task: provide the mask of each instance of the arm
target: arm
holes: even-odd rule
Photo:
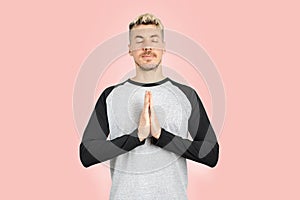
[[[83,136],[79,149],[80,151],[80,159],[84,167],[89,167],[89,166],[109,160],[117,156],[125,153],[135,148],[136,147],[145,143],[146,140],[140,141],[137,134],[137,129],[131,133],[126,135],[121,136],[112,140],[107,140],[109,132],[109,127],[107,115],[106,104],[106,99],[108,95],[112,90],[113,85],[105,90],[100,96],[92,113],[85,130]]]
[[[188,139],[184,139],[168,131],[161,127],[161,133],[158,139],[152,136],[151,139],[151,143],[167,150],[175,153],[183,157],[206,165],[213,168],[217,164],[219,155],[219,145],[215,134],[205,110],[201,101],[196,92],[193,89],[188,98],[189,98],[192,106],[192,110],[191,115],[188,122],[188,129],[193,139],[192,141]]]

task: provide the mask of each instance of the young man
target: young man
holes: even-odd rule
[[[80,147],[80,157],[82,164],[86,167],[109,160],[112,183],[110,193],[110,200],[131,200],[176,199],[183,200],[187,199],[187,169],[186,158],[213,168],[217,163],[219,154],[219,145],[215,134],[202,103],[199,97],[193,88],[176,82],[168,77],[163,76],[161,63],[165,48],[162,22],[149,13],[140,16],[129,25],[130,35],[129,54],[133,57],[136,68],[136,76],[129,79],[119,84],[107,87],[100,96],[92,113],[84,133]]]

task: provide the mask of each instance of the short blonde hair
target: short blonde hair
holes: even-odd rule
[[[129,31],[136,26],[143,24],[144,25],[155,25],[161,29],[162,35],[162,40],[164,37],[164,27],[161,21],[156,17],[152,14],[148,13],[146,13],[139,16],[129,24]]]

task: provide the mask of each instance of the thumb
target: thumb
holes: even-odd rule
[[[150,111],[150,118],[151,118],[155,117],[155,113],[153,103],[152,93],[150,92],[149,104],[151,105],[149,105]]]
[[[153,103],[152,94],[150,90],[149,93],[149,97],[150,109],[153,109]]]
[[[153,107],[153,103],[152,94],[153,93],[149,92],[149,104],[150,118],[151,118],[155,115]]]
[[[149,107],[149,95],[148,91],[145,92],[144,101],[144,110],[147,111],[148,111]]]

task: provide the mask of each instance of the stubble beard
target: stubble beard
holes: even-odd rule
[[[149,71],[153,70],[156,71],[158,67],[161,63],[162,59],[160,59],[159,63],[155,64],[147,64],[141,65],[135,61],[136,65],[142,70],[145,71]]]

